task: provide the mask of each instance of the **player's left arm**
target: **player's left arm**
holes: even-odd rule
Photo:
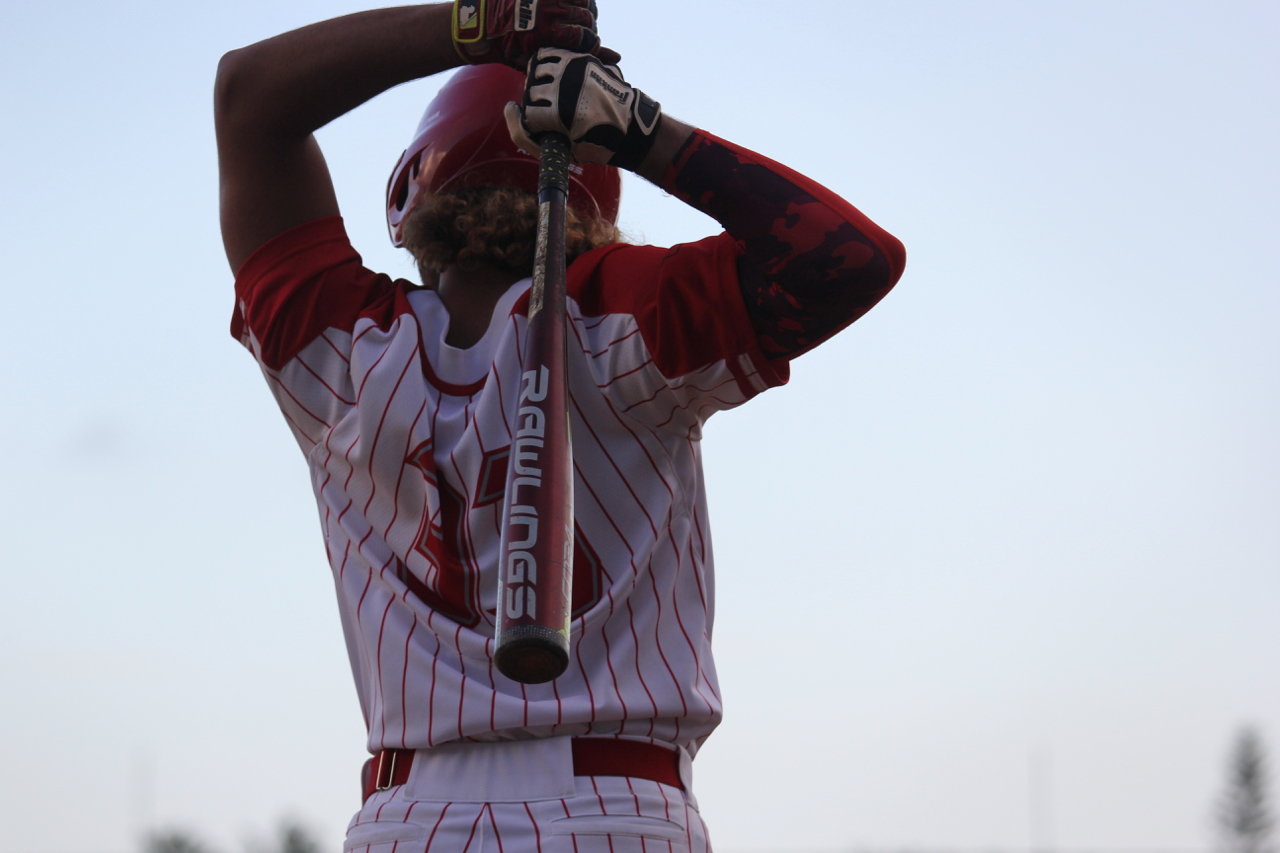
[[[749,150],[697,129],[685,135],[672,157],[657,151],[641,174],[671,194],[718,220],[737,244],[739,288],[762,351],[770,359],[790,359],[812,349],[861,317],[879,302],[900,279],[905,263],[905,249],[899,241],[838,195],[805,176]]]
[[[219,159],[221,221],[225,250],[234,271],[262,244],[296,226],[339,214],[338,201],[314,131],[396,85],[453,68],[464,63],[502,62],[523,69],[529,54],[542,45],[570,46],[616,62],[618,54],[602,46],[595,32],[595,0],[543,0],[529,9],[510,0],[489,0],[482,4],[438,3],[368,10],[306,26],[228,53],[220,61],[215,86],[214,113]],[[464,13],[477,35],[463,42],[453,39]]]
[[[226,54],[220,62],[215,87],[215,122],[219,158],[221,222],[225,249],[232,269],[237,271],[252,252],[272,238],[300,224],[339,214],[338,202],[314,131],[394,85],[461,64],[450,35],[450,6],[439,4],[374,10],[316,23]]]
[[[514,136],[527,140],[536,131],[556,129],[572,137],[575,158],[588,162],[604,162],[633,171],[721,223],[740,251],[737,269],[744,304],[763,353],[770,358],[790,359],[818,345],[869,311],[901,277],[906,253],[900,242],[835,193],[784,166],[664,115],[655,101],[627,84],[619,73],[594,59],[546,49],[533,68],[527,97],[519,109],[509,108],[508,121]]]

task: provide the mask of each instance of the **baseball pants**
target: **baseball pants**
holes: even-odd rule
[[[646,779],[617,776],[573,776],[568,737],[527,741],[449,744],[416,752],[406,783],[372,794],[350,823],[343,853],[711,853],[706,831],[693,796],[674,786]],[[688,760],[681,775],[688,781]]]

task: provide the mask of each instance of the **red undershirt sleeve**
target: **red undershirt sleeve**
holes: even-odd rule
[[[673,160],[660,187],[720,222],[739,249],[738,273],[743,302],[762,349],[772,359],[790,359],[816,346],[862,316],[882,298],[901,277],[906,254],[900,242],[843,199],[821,185],[765,157],[697,130]]]

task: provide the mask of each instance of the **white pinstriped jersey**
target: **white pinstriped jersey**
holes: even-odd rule
[[[368,749],[422,748],[461,738],[485,740],[584,734],[620,735],[696,748],[720,720],[721,706],[710,646],[713,612],[712,560],[699,449],[701,425],[713,412],[734,407],[788,376],[785,362],[768,362],[760,351],[738,293],[734,242],[725,235],[668,249],[618,245],[590,252],[570,266],[568,371],[575,474],[575,547],[571,660],[567,674],[546,685],[521,685],[498,674],[492,662],[500,519],[529,280],[517,283],[500,299],[484,338],[464,351],[443,343],[449,317],[434,292],[364,270],[337,217],[296,227],[261,247],[239,272],[233,332],[256,356],[308,462],[336,587],[349,655],[369,733]]]

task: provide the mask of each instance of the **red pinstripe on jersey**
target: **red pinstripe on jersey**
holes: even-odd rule
[[[369,749],[425,747],[456,739],[561,734],[622,734],[696,747],[719,720],[720,704],[709,644],[712,623],[705,588],[711,565],[698,441],[704,419],[786,379],[786,365],[767,362],[757,347],[737,290],[733,242],[716,238],[673,249],[615,246],[587,254],[570,267],[570,400],[575,452],[575,548],[581,572],[574,589],[574,667],[552,684],[523,686],[506,680],[491,665],[499,498],[492,485],[512,439],[505,392],[517,378],[528,284],[518,284],[501,300],[485,338],[467,351],[443,344],[448,318],[434,293],[368,272],[346,244],[340,221],[332,218],[293,229],[258,251],[240,271],[236,328],[267,371],[275,396],[310,464],[353,668],[369,730]]]
[[[640,736],[696,747],[718,720],[720,702],[710,655],[710,567],[698,441],[704,419],[786,379],[786,363],[763,358],[758,339],[776,356],[805,351],[876,303],[901,272],[902,246],[829,191],[752,153],[698,132],[679,153],[663,186],[724,224],[729,234],[673,248],[609,247],[581,257],[570,270],[570,317],[577,346],[569,366],[578,494],[589,495],[576,512],[574,542],[581,571],[574,592],[576,670],[547,686],[512,685],[495,674],[490,657],[498,498],[492,483],[511,441],[504,390],[522,373],[518,356],[527,296],[517,287],[502,302],[482,343],[463,353],[442,345],[447,318],[433,295],[364,270],[336,220],[316,222],[282,235],[249,259],[239,275],[233,332],[258,356],[287,421],[310,463],[352,664],[372,745],[427,746],[454,739],[580,733]],[[469,848],[485,813],[501,851],[503,819],[488,805],[470,819]],[[696,836],[685,803],[686,842]]]

